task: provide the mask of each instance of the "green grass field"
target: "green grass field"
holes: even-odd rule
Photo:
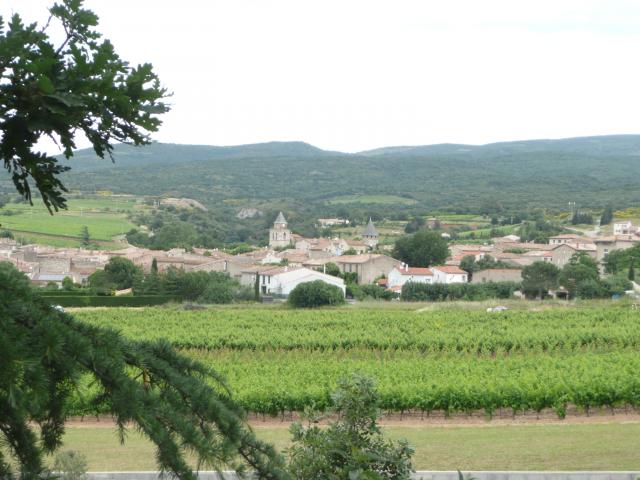
[[[127,232],[135,226],[127,219],[127,212],[141,205],[132,198],[107,197],[103,198],[98,197],[86,199],[69,199],[67,210],[63,210],[51,216],[42,203],[36,203],[32,206],[25,204],[9,204],[0,209],[0,222],[1,228],[11,230],[15,237],[21,237],[29,241],[62,247],[74,247],[79,245],[80,234],[83,227],[87,225],[92,241],[107,242],[104,246],[108,248],[118,248],[113,242],[113,237]]]
[[[640,470],[640,423],[612,423],[608,424],[574,424],[518,425],[446,427],[422,426],[396,426],[384,428],[391,438],[407,438],[415,449],[414,468],[423,470]],[[62,450],[77,450],[87,456],[90,471],[155,470],[154,453],[151,444],[132,431],[128,436],[124,446],[118,443],[115,428],[103,426],[79,426],[75,424],[67,429]],[[254,428],[259,437],[274,444],[281,452],[288,447],[291,438],[286,425],[262,427],[258,422]]]
[[[511,225],[507,226],[499,226],[484,228],[479,228],[479,229],[461,232],[458,234],[459,238],[477,237],[488,238],[492,237],[492,232],[495,231],[499,232],[499,235],[508,235],[516,232],[519,225]]]

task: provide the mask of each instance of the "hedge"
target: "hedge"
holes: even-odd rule
[[[76,291],[62,290],[49,290],[44,288],[40,290],[35,290],[43,296],[48,297],[70,297],[85,296],[89,296],[93,293],[89,291],[74,290]]]
[[[408,282],[403,286],[401,294],[401,300],[406,301],[433,301],[456,300],[483,300],[492,298],[505,299],[511,298],[516,290],[520,289],[520,283],[512,282],[491,282],[475,284],[470,283],[450,284],[434,284],[416,283]]]
[[[52,304],[59,305],[63,307],[137,307],[159,305],[171,302],[182,302],[182,297],[164,295],[146,296],[52,296],[42,295],[43,298],[50,300]]]

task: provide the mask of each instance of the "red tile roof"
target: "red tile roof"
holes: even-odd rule
[[[429,268],[413,267],[397,267],[398,270],[404,275],[433,275],[433,273]]]
[[[436,269],[442,272],[450,274],[467,274],[467,272],[456,266],[450,266],[444,265],[446,266],[436,266],[432,269]]]

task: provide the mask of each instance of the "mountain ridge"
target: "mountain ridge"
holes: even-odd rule
[[[155,196],[173,196],[193,198],[210,207],[222,203],[296,210],[312,207],[323,212],[338,214],[331,201],[337,198],[344,205],[344,196],[374,197],[379,195],[407,197],[413,201],[382,205],[369,198],[368,213],[398,210],[486,211],[486,205],[498,205],[510,209],[547,208],[560,209],[573,201],[585,208],[601,208],[609,202],[622,207],[640,205],[640,135],[600,136],[503,142],[481,145],[441,144],[422,146],[397,146],[350,154],[323,150],[303,142],[274,142],[226,147],[154,143],[144,147],[118,145],[115,149],[115,166],[107,160],[97,160],[92,150],[80,150],[72,160],[63,162],[73,169],[62,177],[69,187],[84,191],[109,190],[116,192]]]

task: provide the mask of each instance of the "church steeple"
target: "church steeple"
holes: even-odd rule
[[[378,244],[379,238],[379,234],[374,225],[372,221],[371,216],[369,221],[362,233],[362,238],[364,243],[370,248],[375,248]]]
[[[288,228],[288,224],[282,212],[279,213],[269,233],[269,246],[273,248],[289,247],[292,243],[293,239],[290,231]]]
[[[274,228],[279,228],[277,227],[286,228],[288,224],[282,212],[280,211],[275,221],[274,222]]]

